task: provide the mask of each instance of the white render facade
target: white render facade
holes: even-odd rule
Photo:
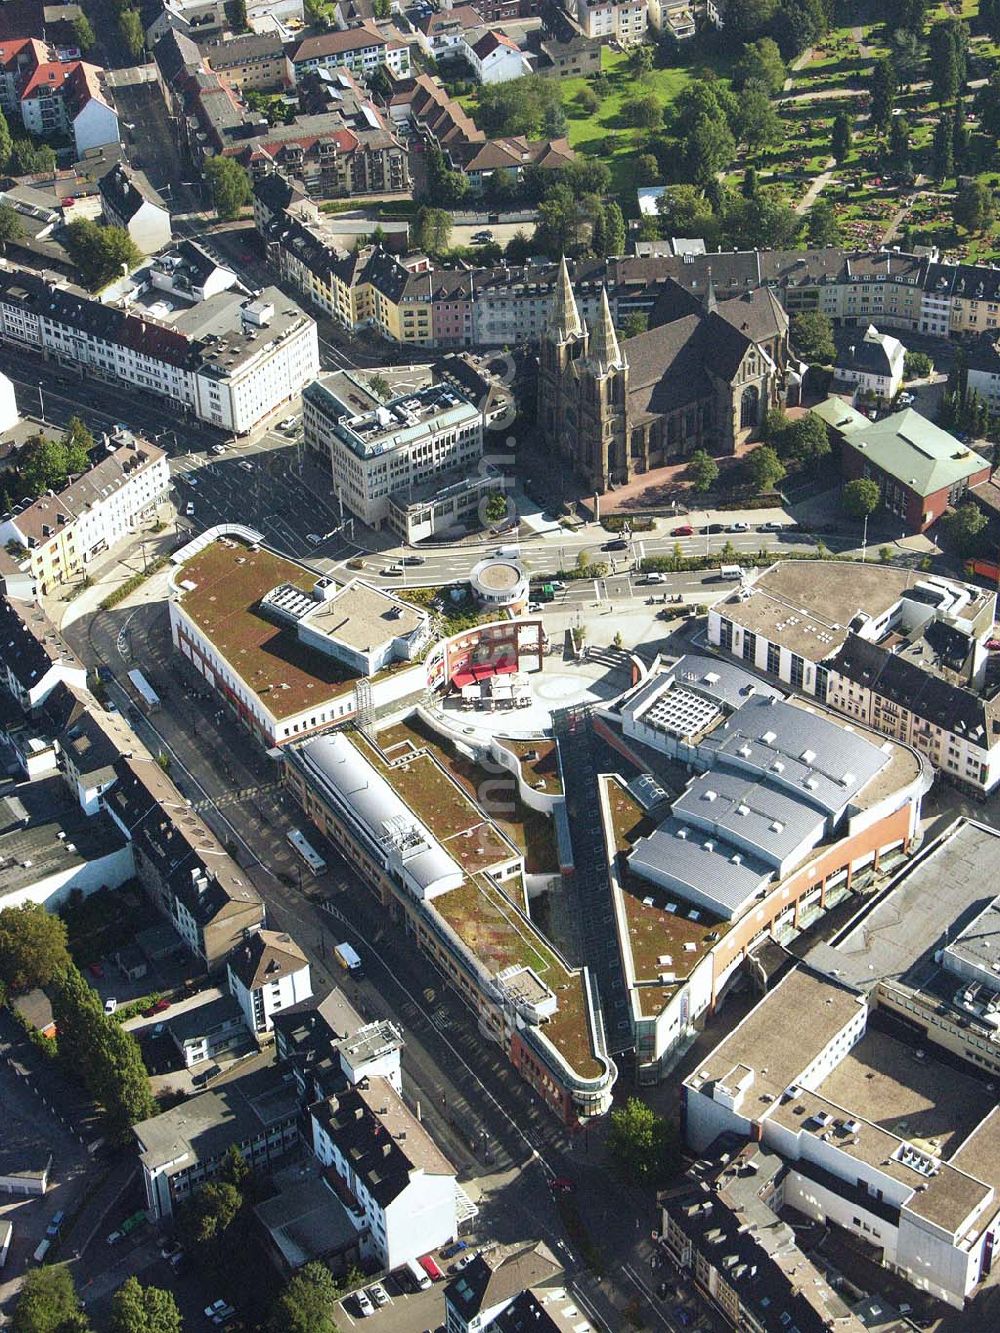
[[[246,1025],[251,1032],[259,1035],[273,1031],[273,1015],[311,997],[312,991],[309,964],[279,976],[274,980],[266,980],[261,985],[248,988],[236,972],[231,963],[227,967],[229,991],[241,1008]]]
[[[143,321],[136,308],[115,313],[122,320],[113,332],[112,312],[93,297],[27,272],[6,270],[0,278],[0,340],[41,350],[46,356],[83,374],[89,371],[105,379],[139,387],[171,400],[199,419],[236,434],[244,434],[296,393],[320,371],[316,323],[300,309],[297,318],[285,316],[278,331],[263,325],[255,332],[255,342],[229,358],[215,357],[213,346],[166,325],[159,340],[152,336],[152,320]],[[251,321],[237,312],[238,302],[229,292],[217,297],[233,308],[232,338],[239,339]],[[139,334],[140,348],[125,337],[127,327]],[[271,304],[289,302],[283,294],[274,290]],[[244,303],[244,310],[269,303],[259,300]],[[217,334],[216,343],[225,346],[225,337]]]
[[[390,516],[390,496],[405,495],[412,488],[422,486],[444,472],[458,468],[474,473],[483,454],[483,420],[481,411],[455,391],[440,385],[395,399],[363,417],[345,417],[343,404],[317,380],[303,392],[303,427],[305,444],[330,461],[334,493],[364,522],[379,529]],[[384,420],[368,420],[383,413]]]
[[[644,40],[648,24],[648,9],[646,0],[613,0],[609,3],[604,0],[577,0],[576,17],[586,37],[594,39],[611,39],[623,46],[636,45]]]

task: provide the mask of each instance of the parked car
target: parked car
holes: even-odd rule
[[[298,418],[293,415],[282,420],[279,424],[279,429],[286,432],[292,430],[298,423]]]
[[[167,998],[162,998],[142,1012],[144,1017],[152,1017],[163,1012],[170,1007],[170,1002]]]
[[[749,532],[750,530],[750,524],[743,521],[738,521],[728,526],[728,531],[732,533]]]
[[[193,503],[188,502],[185,507],[185,516],[189,517],[193,517],[195,513],[195,508]]]
[[[312,533],[308,533],[306,539],[311,545],[319,545],[324,540],[322,534]]]
[[[461,1253],[468,1248],[467,1242],[463,1240],[456,1240],[442,1249],[440,1253],[442,1258],[446,1259],[450,1259],[456,1255]]]
[[[460,1273],[465,1268],[474,1261],[474,1256],[467,1254],[462,1256],[450,1265],[449,1271],[454,1274]]]
[[[249,472],[254,472],[254,464],[249,460],[244,459],[240,462],[239,466],[243,469]]]
[[[898,396],[897,403],[902,406],[908,406],[913,404],[917,400],[914,394],[910,392],[901,392]]]
[[[210,453],[216,456],[222,455],[227,452],[227,446],[221,443],[214,444],[216,445],[211,446]]]
[[[234,1312],[232,1308],[225,1299],[219,1298],[204,1309],[205,1317],[214,1321],[219,1314],[224,1310],[229,1310]]]
[[[116,1012],[118,1005],[117,999],[114,997],[108,997],[105,1002],[104,1007],[104,1011],[105,1015],[111,1015]]]
[[[686,537],[693,536],[695,532],[695,528],[687,523],[671,529],[671,536]]]
[[[602,551],[622,551],[628,549],[629,543],[626,539],[622,538],[608,541],[603,544],[601,548]]]
[[[777,522],[768,522],[758,526],[757,531],[761,533],[774,532],[779,532],[783,530],[783,525]]]
[[[161,1258],[168,1260],[183,1251],[180,1242],[165,1240],[160,1247],[160,1254]]]
[[[63,1222],[65,1218],[65,1212],[62,1210],[58,1210],[51,1219],[46,1230],[46,1235],[52,1239],[58,1236]]]
[[[362,1317],[367,1317],[375,1313],[375,1307],[364,1289],[360,1289],[355,1293],[355,1297],[359,1311]]]
[[[167,1024],[162,1022],[154,1025],[152,1031],[152,1035],[155,1039],[161,1037],[167,1030]]]
[[[713,535],[722,533],[726,531],[725,525],[721,523],[714,523],[706,526],[701,530],[705,534]]]
[[[985,645],[987,649],[992,652],[1000,651],[1000,639],[996,638],[992,638],[987,640]]]
[[[569,1193],[574,1192],[575,1188],[574,1182],[569,1177],[561,1176],[552,1178],[549,1184],[552,1191]]]
[[[369,1296],[376,1308],[381,1308],[389,1303],[389,1298],[387,1293],[381,1283],[374,1283],[366,1290]]]
[[[106,1242],[110,1247],[121,1242],[124,1238],[124,1234],[120,1229],[116,1229],[107,1235]]]

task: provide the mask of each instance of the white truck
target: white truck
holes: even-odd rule
[[[337,945],[334,951],[338,962],[343,969],[358,976],[363,968],[360,956],[350,944],[345,942]]]

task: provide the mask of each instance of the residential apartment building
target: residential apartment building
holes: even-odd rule
[[[543,1242],[530,1242],[520,1245],[497,1245],[478,1254],[445,1288],[446,1333],[481,1333],[495,1327],[497,1320],[526,1292],[533,1292],[541,1299],[565,1294],[562,1286],[563,1268],[553,1251]],[[540,1323],[540,1317],[536,1316],[528,1328]]]
[[[134,170],[124,162],[120,162],[100,179],[98,187],[105,219],[109,225],[124,228],[143,254],[152,255],[168,247],[172,239],[170,211],[166,202],[152,186],[144,174]]]
[[[814,1333],[835,1329],[840,1333],[863,1333],[866,1325],[799,1246],[793,1226],[780,1219],[786,1166],[778,1154],[730,1135],[718,1140],[722,1157],[688,1170],[684,1183],[672,1188],[663,1200],[660,1246],[674,1267],[692,1281],[700,1296],[724,1319],[728,1327],[753,1333],[779,1327]]]
[[[641,43],[645,39],[648,21],[647,0],[577,0],[575,7],[575,16],[585,37],[605,41],[613,41],[624,47]]]
[[[512,39],[503,32],[490,29],[464,35],[458,50],[473,70],[480,83],[489,85],[511,81],[531,73],[531,65],[526,56]]]
[[[118,119],[104,70],[83,60],[60,60],[56,49],[34,38],[13,38],[0,42],[0,108],[5,115],[17,117],[29,133],[42,137],[63,133],[72,140],[77,157],[82,157],[88,150],[120,142]]]
[[[390,131],[370,103],[362,102],[353,110],[348,106],[323,114],[298,117],[292,125],[274,127],[253,138],[235,142],[226,152],[246,167],[253,181],[276,171],[310,196],[324,199],[361,194],[406,192],[410,185],[407,150],[398,137]]]
[[[481,411],[450,385],[434,385],[370,406],[357,407],[359,386],[351,376],[325,376],[316,380],[303,391],[303,433],[306,446],[330,463],[334,493],[365,523],[379,529],[389,516],[391,497],[405,498],[416,488],[455,470],[465,474],[474,472],[483,454],[483,421]]]
[[[259,32],[252,32],[206,44],[202,49],[203,57],[210,67],[234,88],[258,91],[277,91],[284,88],[286,73],[284,46],[279,30]]]
[[[130,437],[112,442],[98,451],[88,471],[68,481],[61,491],[25,501],[0,518],[0,543],[4,544],[41,594],[86,575],[88,567],[156,512],[157,507],[166,497],[169,486],[169,468],[166,454],[150,442]]]
[[[890,403],[902,387],[906,349],[898,339],[878,331],[874,325],[869,325],[860,339],[844,345],[838,352],[833,373],[837,381],[854,387],[856,393],[876,396]]]
[[[87,685],[86,669],[56,630],[42,609],[30,603],[5,596],[0,601],[0,682],[25,713],[32,712],[42,706],[56,687],[62,684],[84,691]]]
[[[246,875],[231,858],[156,761],[136,739],[133,751],[115,762],[116,782],[102,794],[102,805],[131,843],[137,879],[156,907],[168,918],[187,947],[210,973],[223,967],[232,950],[243,942],[246,934],[262,928],[265,918],[264,904]]]
[[[337,1191],[360,1235],[362,1254],[374,1260],[380,1268],[393,1269],[456,1238],[458,1226],[456,1174],[454,1166],[443,1155],[419,1120],[409,1112],[398,1090],[386,1078],[374,1077],[310,1107],[309,1116],[312,1149],[319,1162],[335,1174]]]
[[[303,1106],[316,1103],[345,1088],[373,1078],[384,1078],[400,1093],[402,1089],[401,1061],[402,1035],[397,1025],[386,1019],[365,1023],[341,990],[334,988],[321,999],[310,999],[275,1013],[272,1018],[277,1058],[293,1071]]]
[[[164,255],[124,283],[118,300],[103,301],[68,283],[10,267],[0,270],[0,341],[40,350],[56,363],[111,382],[137,387],[171,400],[178,408],[225,430],[242,435],[296,393],[319,369],[316,323],[276,288],[266,288],[255,297],[239,287],[234,273],[224,276],[223,288],[209,294],[204,284],[205,271],[225,274],[190,242],[184,242],[176,255]]]
[[[307,38],[286,53],[286,78],[293,87],[307,72],[345,66],[355,74],[368,75],[383,64],[393,74],[404,77],[410,74],[410,54],[408,45],[403,41],[386,37],[373,27],[366,24],[359,27],[342,31],[334,31]]]
[[[312,992],[309,961],[303,951],[287,933],[259,930],[235,948],[227,960],[227,979],[230,993],[239,1006],[247,1027],[258,1037],[272,1031],[274,1014],[310,999]]]
[[[991,635],[997,595],[985,589],[936,576],[872,565],[811,564],[809,571],[781,562],[709,610],[708,640],[755,669],[786,682],[794,689],[918,750],[946,777],[980,795],[991,791],[1000,779],[1000,737],[995,722],[1000,704],[987,684],[985,639]]]
[[[293,1080],[279,1067],[269,1066],[188,1098],[172,1109],[132,1126],[138,1152],[147,1208],[155,1221],[165,1222],[199,1190],[219,1177],[230,1149],[237,1148],[251,1170],[264,1173],[301,1150],[299,1130],[300,1109]]]

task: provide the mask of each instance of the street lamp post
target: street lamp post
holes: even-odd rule
[[[37,384],[39,397],[40,411],[40,417],[42,422],[45,423],[45,415],[43,389],[43,381],[39,380]]]

